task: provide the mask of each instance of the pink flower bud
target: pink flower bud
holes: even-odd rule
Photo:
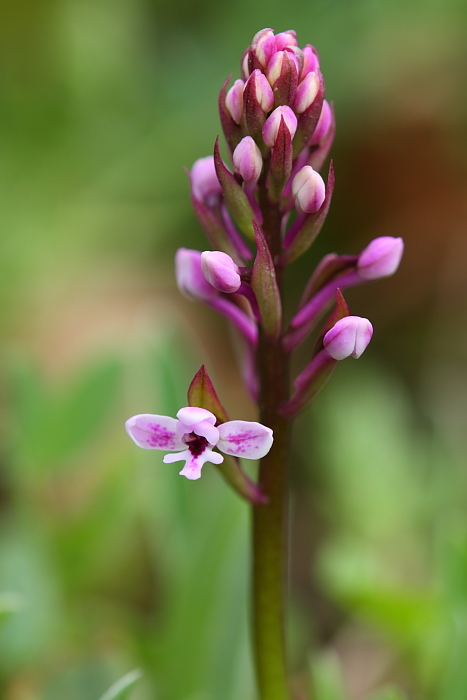
[[[400,263],[404,248],[404,244],[402,238],[384,236],[372,240],[359,256],[357,264],[357,271],[360,277],[369,280],[376,279],[389,276],[395,273]]]
[[[325,99],[323,102],[321,113],[317,124],[315,130],[309,143],[309,145],[319,145],[322,140],[326,137],[332,124],[333,117],[331,108],[328,102]]]
[[[300,76],[302,72],[304,59],[303,58],[303,53],[301,49],[297,46],[289,46],[285,48],[285,51],[291,54],[297,59],[298,67],[299,67],[298,76]]]
[[[199,251],[183,248],[179,248],[175,257],[175,269],[177,285],[181,293],[186,297],[192,300],[201,301],[209,301],[218,295],[218,292],[209,284],[205,278],[201,268],[201,254]]]
[[[246,81],[248,78],[250,74],[249,61],[249,46],[245,51],[242,57],[241,64],[241,74],[244,81]]]
[[[321,176],[311,166],[307,165],[300,169],[295,176],[292,182],[292,193],[295,199],[295,203],[298,209],[306,213],[313,213],[318,211],[324,202],[326,191],[325,184]]]
[[[296,69],[297,78],[298,78],[299,68],[298,60],[293,53],[284,51],[277,51],[272,57],[268,64],[266,72],[266,76],[272,88],[281,76],[283,61],[291,59]]]
[[[297,127],[297,118],[291,108],[287,106],[279,106],[273,111],[264,124],[262,132],[263,139],[266,145],[272,147],[274,146],[282,117],[284,118],[285,124],[293,140]]]
[[[373,335],[373,328],[369,320],[356,316],[346,316],[338,321],[325,335],[323,341],[324,347],[334,360],[342,360],[351,356],[357,359],[361,356],[367,347]]]
[[[263,162],[260,150],[251,136],[247,136],[242,139],[233,152],[233,161],[235,172],[241,176],[245,182],[257,182],[260,176]]]
[[[232,293],[238,290],[241,284],[241,279],[238,271],[238,267],[229,255],[219,251],[206,251],[201,254],[201,267],[205,278],[209,284],[217,290],[224,293]]]
[[[319,78],[315,72],[309,72],[298,86],[294,104],[294,109],[297,114],[303,113],[312,103],[314,101],[319,90],[320,84]]]
[[[306,45],[302,51],[304,61],[301,76],[300,76],[302,81],[309,72],[316,72],[319,68],[319,60],[318,55],[315,48],[310,45]]]
[[[190,174],[190,178],[193,197],[199,201],[203,202],[209,206],[216,203],[219,199],[222,191],[215,169],[213,156],[207,156],[207,157],[199,159],[193,164]]]
[[[276,40],[272,29],[263,29],[255,35],[252,41],[251,48],[254,52],[260,64],[265,68],[271,57],[276,50]]]
[[[293,30],[288,30],[288,31],[280,33],[275,36],[276,46],[276,50],[280,51],[290,46],[298,46],[298,40],[297,42],[296,32]]]
[[[266,77],[259,69],[255,69],[250,76],[247,83],[253,82],[256,99],[265,113],[269,112],[272,108],[274,104],[274,95],[271,87]]]
[[[241,123],[243,115],[243,97],[244,81],[237,79],[226,95],[225,102],[226,107],[231,115],[233,120],[238,124]]]

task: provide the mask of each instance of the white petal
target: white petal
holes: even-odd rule
[[[259,423],[237,420],[222,423],[218,428],[220,437],[217,447],[223,452],[227,454],[250,459],[259,459],[266,455],[269,451],[273,442],[273,433],[271,429]]]
[[[184,446],[177,434],[177,428],[179,421],[172,417],[149,414],[140,414],[130,418],[126,421],[125,426],[127,433],[138,446],[144,449],[157,449],[169,451],[182,450]]]

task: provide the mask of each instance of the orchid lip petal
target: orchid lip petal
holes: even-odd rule
[[[178,421],[174,418],[166,416],[150,414],[138,414],[128,419],[125,424],[126,431],[135,444],[144,449],[156,449],[172,451],[183,449],[184,445],[177,432]]]
[[[217,447],[226,454],[249,459],[258,459],[264,457],[269,451],[272,445],[273,439],[273,434],[271,429],[256,422],[238,420],[234,420],[222,424],[218,426],[220,438]]]
[[[222,455],[213,451],[209,448],[206,448],[200,455],[192,455],[189,449],[178,453],[165,455],[164,460],[163,458],[164,463],[171,463],[185,460],[185,465],[181,471],[180,474],[191,480],[198,480],[201,476],[201,469],[206,462],[210,462],[217,465],[223,462],[224,459]]]

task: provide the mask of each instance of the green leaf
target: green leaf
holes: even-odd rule
[[[253,241],[255,237],[252,221],[255,215],[247,196],[233,174],[228,169],[223,162],[220,153],[218,137],[215,144],[214,159],[216,171],[229,211],[234,221],[241,231]]]
[[[188,389],[188,405],[206,409],[214,414],[219,422],[224,422],[228,421],[228,416],[218,397],[204,364],[203,364],[194,377]]]
[[[129,691],[142,676],[142,671],[135,669],[124,676],[114,684],[101,696],[100,700],[126,700],[129,696]]]
[[[251,285],[256,296],[261,315],[262,324],[265,334],[270,340],[275,341],[278,339],[281,332],[282,322],[282,307],[279,289],[277,283],[274,265],[266,238],[254,220],[253,221],[257,248],[257,252],[253,268],[251,279]]]
[[[275,202],[279,201],[284,187],[291,174],[292,166],[292,140],[288,129],[285,124],[285,120],[282,116],[274,147],[271,154],[270,167],[269,195],[270,201]]]

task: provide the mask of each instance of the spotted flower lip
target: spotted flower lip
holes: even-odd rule
[[[216,447],[226,454],[247,459],[260,459],[268,453],[273,443],[273,431],[260,423],[240,420],[227,421],[216,426],[216,417],[208,410],[196,407],[185,407],[178,410],[177,419],[168,416],[149,414],[140,414],[127,419],[125,426],[127,433],[138,446],[144,449],[156,449],[176,453],[164,455],[163,462],[168,463],[185,460],[185,464],[180,474],[191,480],[200,479],[203,463],[210,462],[217,465],[223,463],[224,456],[212,450]]]

